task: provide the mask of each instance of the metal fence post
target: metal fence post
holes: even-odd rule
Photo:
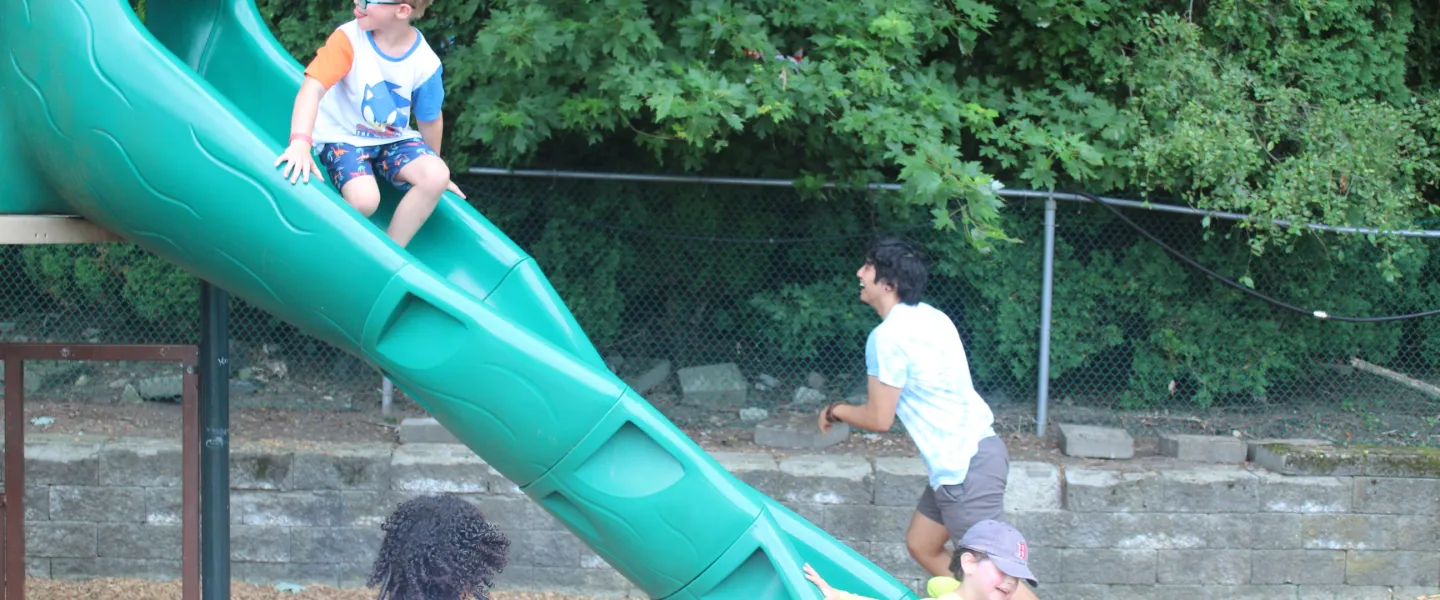
[[[1045,437],[1047,423],[1049,364],[1052,298],[1053,287],[1052,282],[1053,273],[1056,208],[1056,200],[1052,197],[1045,200],[1044,227],[1044,252],[1042,266],[1041,312],[1039,346],[1037,396],[1037,436]]]
[[[229,294],[217,286],[202,280],[200,284],[201,322],[199,373],[200,379],[200,415],[203,427],[201,456],[201,572],[202,596],[204,600],[228,600],[230,596],[230,568],[229,393]]]

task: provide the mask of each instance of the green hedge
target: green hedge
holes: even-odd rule
[[[873,319],[852,302],[855,243],[776,245],[761,255],[740,245],[672,242],[595,227],[594,222],[696,236],[819,237],[930,223],[938,227],[914,231],[937,257],[936,301],[961,316],[977,377],[996,385],[1029,386],[1037,358],[1040,220],[1034,205],[996,202],[992,177],[1018,188],[1077,187],[1135,197],[1182,198],[1197,206],[1302,221],[1406,228],[1434,213],[1435,54],[1436,6],[1406,2],[1100,2],[1024,0],[1015,4],[778,0],[768,2],[491,2],[440,0],[420,25],[446,61],[448,160],[471,164],[802,177],[806,191],[791,197],[701,188],[641,186],[513,187],[505,199],[480,208],[535,254],[589,333],[602,347],[625,345],[640,332],[678,348],[699,340],[730,340],[716,357],[747,347],[751,359],[848,366]],[[1281,312],[1198,275],[1100,211],[1065,211],[1057,247],[1052,368],[1057,384],[1117,395],[1132,406],[1160,402],[1177,394],[1200,404],[1293,389],[1349,356],[1399,364],[1418,376],[1440,367],[1440,327],[1435,319],[1362,325],[1320,321]],[[1150,216],[1144,220],[1205,265],[1293,304],[1343,315],[1401,313],[1440,308],[1440,262],[1434,244],[1385,236],[1344,236]],[[72,253],[37,247],[24,251],[23,270],[34,286],[75,308],[125,306],[124,313],[154,323],[188,323],[193,291],[157,291],[184,276],[128,251]],[[259,0],[280,41],[304,63],[350,9],[327,0]],[[898,180],[907,185],[900,194],[817,193],[813,183]],[[804,46],[803,66],[773,58]]]

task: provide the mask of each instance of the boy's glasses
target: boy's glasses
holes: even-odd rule
[[[369,5],[393,5],[408,4],[403,0],[356,0],[356,4],[360,10],[366,10]]]

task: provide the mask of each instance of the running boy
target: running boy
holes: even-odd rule
[[[928,467],[928,483],[920,495],[905,539],[913,559],[934,577],[950,574],[946,542],[959,539],[974,524],[985,519],[1003,519],[1003,503],[1009,468],[1008,449],[993,429],[993,412],[973,386],[964,348],[954,324],[947,315],[921,300],[928,277],[928,268],[919,250],[896,238],[885,238],[871,245],[857,274],[860,281],[859,299],[876,310],[883,321],[868,336],[865,352],[868,376],[868,399],[866,405],[832,404],[820,412],[819,427],[826,431],[835,421],[871,431],[888,432],[898,414]]]
[[[293,185],[302,175],[307,184],[312,173],[323,180],[311,154],[317,148],[326,171],[346,202],[367,218],[377,210],[380,199],[376,171],[399,190],[405,191],[388,228],[387,235],[402,248],[408,245],[447,189],[465,197],[450,179],[450,170],[439,156],[444,126],[441,107],[444,96],[441,61],[411,22],[423,15],[433,0],[355,0],[354,19],[336,28],[308,66],[294,105],[289,144],[275,164],[288,163],[282,173]],[[418,128],[409,127],[413,115]]]

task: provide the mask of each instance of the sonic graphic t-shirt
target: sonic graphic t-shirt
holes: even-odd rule
[[[389,56],[380,51],[370,32],[360,30],[354,20],[337,27],[305,70],[305,74],[321,82],[327,90],[321,101],[312,137],[316,145],[339,142],[357,146],[375,146],[422,136],[410,124],[412,114],[421,123],[439,118],[444,95],[441,62],[417,29],[415,43],[402,56]]]

